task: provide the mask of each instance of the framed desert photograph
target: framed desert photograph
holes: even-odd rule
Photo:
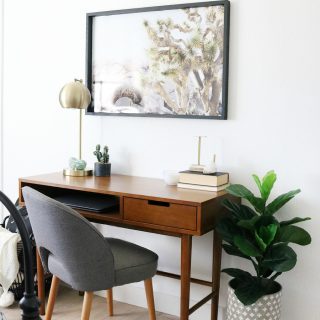
[[[86,83],[91,93],[92,99],[91,103],[87,110],[87,114],[100,115],[142,116],[163,117],[227,119],[228,75],[229,24],[230,8],[229,1],[218,1],[132,9],[91,13],[87,13],[87,45],[86,68]]]

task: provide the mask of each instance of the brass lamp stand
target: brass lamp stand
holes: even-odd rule
[[[74,81],[67,84],[62,88],[60,92],[59,99],[60,103],[63,108],[72,109],[79,109],[79,159],[75,159],[79,167],[75,169],[71,168],[64,169],[63,174],[67,176],[77,176],[79,177],[92,175],[92,169],[85,169],[86,163],[82,159],[82,109],[87,108],[91,101],[91,96],[89,91],[86,86],[83,85],[82,80],[75,79]]]

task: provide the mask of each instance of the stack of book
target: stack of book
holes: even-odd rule
[[[212,191],[216,192],[224,190],[225,188],[229,186],[229,174],[224,172],[217,172],[209,174],[205,174],[198,172],[188,170],[186,171],[181,171],[179,174],[179,182],[177,186],[181,188],[194,189],[208,191]]]

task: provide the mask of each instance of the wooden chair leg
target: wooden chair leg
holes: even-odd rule
[[[112,288],[111,288],[107,290],[107,302],[108,314],[109,316],[113,316],[113,292]]]
[[[54,276],[53,276],[51,285],[50,290],[47,307],[45,316],[45,320],[51,320],[53,312],[54,306],[60,280],[58,277]]]
[[[81,320],[89,320],[90,316],[91,309],[93,296],[93,292],[88,292],[86,291],[84,295],[84,298],[82,311]]]
[[[156,320],[155,308],[154,301],[153,289],[152,282],[152,278],[149,278],[144,281],[145,288],[147,301],[149,316],[149,320]]]

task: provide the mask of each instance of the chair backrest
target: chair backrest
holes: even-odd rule
[[[94,226],[75,211],[61,203],[52,199],[29,187],[23,187],[23,195],[30,219],[37,246],[40,250],[41,259],[45,268],[73,287],[74,289],[86,291],[100,290],[112,287],[114,283],[114,258],[112,252],[108,243],[102,235]]]

